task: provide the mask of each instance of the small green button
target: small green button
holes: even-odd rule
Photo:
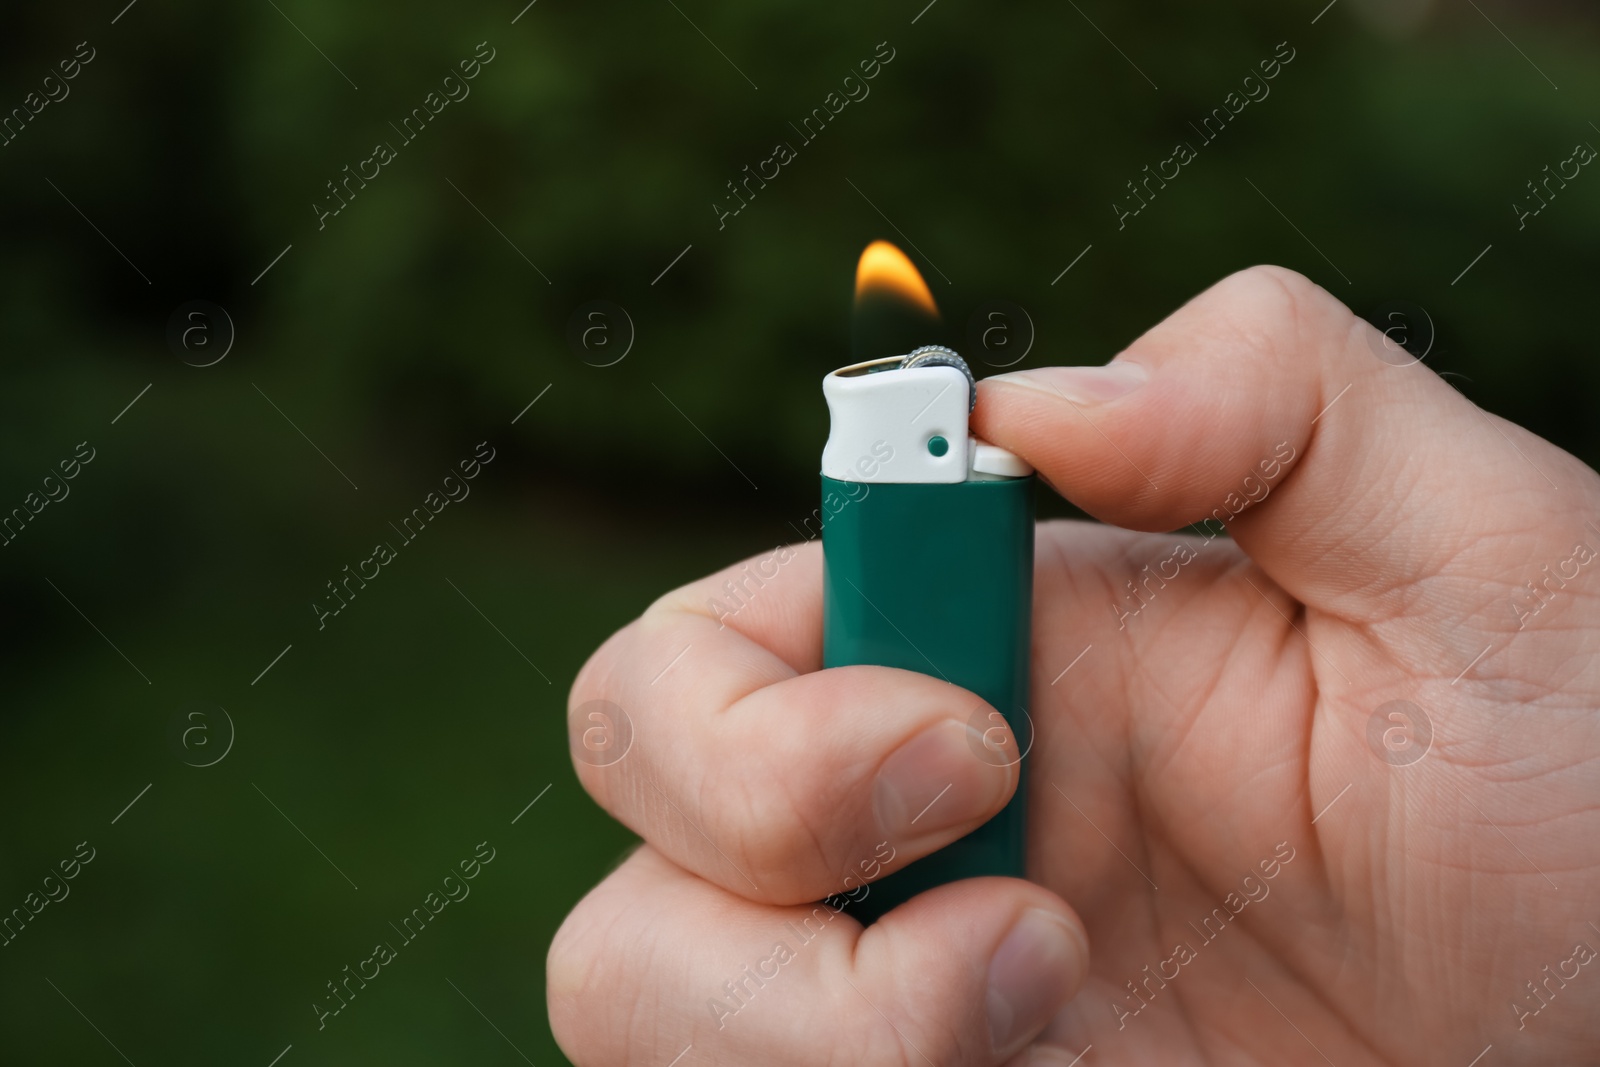
[[[929,439],[927,446],[928,450],[934,457],[942,457],[949,451],[949,445],[946,439],[941,436],[934,436]]]

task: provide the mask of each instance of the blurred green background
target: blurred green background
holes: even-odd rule
[[[892,3],[311,3],[306,0],[96,2],[8,9],[0,42],[0,109],[20,107],[85,40],[95,57],[0,150],[0,509],[19,508],[81,441],[96,451],[69,487],[1,549],[0,913],[21,906],[84,840],[96,857],[0,951],[0,1060],[7,1064],[391,1063],[561,1063],[544,1017],[543,955],[564,914],[631,842],[576,786],[565,740],[566,687],[590,650],[664,590],[788,539],[815,504],[823,373],[847,360],[852,269],[862,245],[886,236],[913,255],[957,334],[991,300],[1024,307],[1038,335],[1021,364],[1098,363],[1222,274],[1264,260],[1300,269],[1372,318],[1404,303],[1410,340],[1469,397],[1597,463],[1593,330],[1600,251],[1600,175],[1587,168],[1521,230],[1513,203],[1582,141],[1600,145],[1600,15],[1584,4],[1357,0],[1197,5],[896,0]],[[323,630],[311,605],[483,441],[496,459]],[[497,858],[322,1031],[313,1004],[484,840]],[[1111,205],[1231,92],[1285,40],[1295,60],[1123,230]],[[482,41],[495,57],[411,144],[393,130]],[[883,43],[895,56],[812,143],[791,129]],[[398,155],[321,230],[315,205],[382,140]],[[719,229],[717,203],[782,140],[798,157]],[[228,326],[213,312],[186,348],[168,339],[169,319],[192,299],[224,307],[237,337],[218,363]],[[568,341],[573,312],[598,299],[626,309],[606,320],[587,350]],[[215,710],[187,748],[176,740],[194,703],[226,709],[237,734],[219,761],[228,728]]]

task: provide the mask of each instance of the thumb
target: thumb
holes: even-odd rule
[[[1384,337],[1329,294],[1298,274],[1275,267],[1255,267],[1224,279],[1144,335],[1106,367],[1052,367],[994,376],[982,383],[973,422],[976,435],[1025,457],[1063,495],[1103,521],[1134,529],[1169,530],[1199,521],[1212,537],[1224,528],[1270,577],[1297,599],[1354,620],[1393,613],[1395,590],[1453,568],[1471,577],[1504,581],[1508,565],[1476,549],[1515,541],[1554,523],[1578,533],[1600,497],[1595,474],[1575,458],[1519,427],[1488,415],[1416,361],[1399,367],[1377,356]]]

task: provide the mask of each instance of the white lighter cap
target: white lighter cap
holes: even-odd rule
[[[1020,477],[1032,472],[1027,464],[1010,453],[972,438],[967,430],[971,402],[969,378],[956,367],[936,365],[900,369],[901,357],[888,357],[844,367],[825,376],[822,387],[830,416],[830,433],[822,453],[821,474],[840,481],[931,484],[963,482],[972,476]]]

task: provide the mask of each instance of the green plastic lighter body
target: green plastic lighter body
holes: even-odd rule
[[[903,668],[946,680],[988,702],[970,709],[975,758],[1011,763],[1032,744],[1029,708],[1035,476],[1031,475],[928,484],[841,480],[822,476],[824,567],[823,666],[874,665]],[[998,815],[960,840],[846,896],[850,913],[866,923],[924,889],[964,878],[988,875],[1025,877],[1026,757],[1022,758],[1018,791]],[[991,743],[1007,727],[993,720],[993,707],[1005,717],[1016,747]]]

